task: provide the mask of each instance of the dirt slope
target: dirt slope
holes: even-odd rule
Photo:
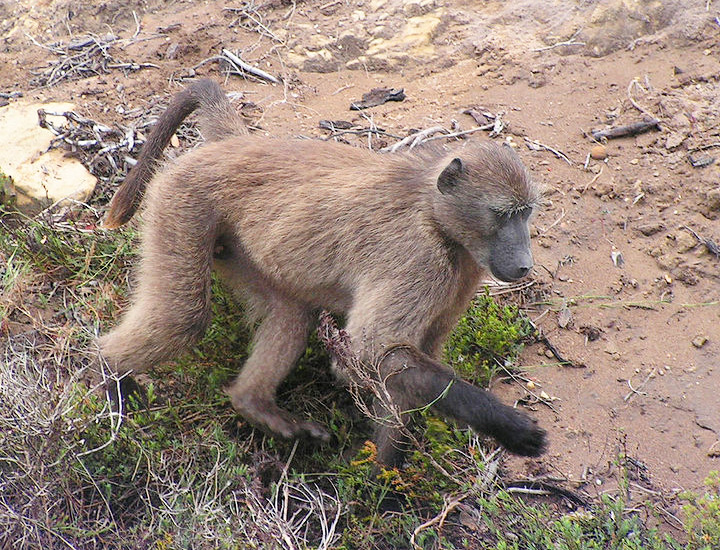
[[[559,366],[540,344],[529,348],[522,360],[537,388],[554,400],[533,406],[551,438],[550,452],[538,461],[509,460],[510,471],[588,481],[585,487],[601,491],[616,486],[618,452],[632,456],[638,482],[652,489],[698,489],[709,471],[719,469],[720,437],[720,260],[690,232],[720,243],[720,184],[718,162],[695,168],[690,161],[717,156],[720,137],[720,58],[718,9],[706,2],[570,1],[477,2],[375,0],[362,2],[292,2],[273,0],[253,10],[238,2],[113,2],[84,7],[63,0],[0,3],[0,27],[5,37],[0,58],[1,92],[21,91],[31,98],[76,101],[82,114],[106,123],[132,124],[132,113],[150,106],[178,88],[178,80],[193,74],[223,79],[215,60],[202,63],[226,48],[240,50],[245,60],[285,79],[282,86],[228,76],[226,89],[239,92],[261,130],[270,135],[327,137],[317,124],[322,118],[374,125],[396,136],[437,125],[467,129],[477,125],[463,110],[478,106],[508,123],[499,137],[515,144],[537,180],[547,185],[549,204],[537,219],[535,284],[524,293],[539,300],[530,313],[558,351],[581,368]],[[43,45],[113,32],[118,39],[108,51],[119,68],[108,62],[108,73],[76,80],[62,79],[41,88],[58,57]],[[607,142],[605,160],[586,159],[594,143],[583,134],[592,129],[634,123],[649,115],[658,118],[662,129]],[[405,89],[407,99],[357,113],[347,108],[364,93],[379,85]],[[347,134],[342,137],[354,144],[380,147],[396,140]],[[526,386],[497,384],[495,390],[509,400],[524,397]],[[538,145],[526,141],[536,141],[565,155],[567,160]],[[479,132],[474,139],[488,139],[488,132]],[[138,70],[130,63],[154,65]]]

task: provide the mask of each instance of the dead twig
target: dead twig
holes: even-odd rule
[[[600,169],[600,170],[583,188],[580,193],[582,194],[599,179],[603,172],[604,167],[602,165]]]
[[[416,537],[423,531],[437,524],[439,530],[441,529],[449,513],[453,511],[470,493],[465,493],[451,500],[446,496],[442,511],[434,517],[420,525],[414,530],[410,538],[410,545],[416,550],[422,550],[422,547],[416,543]]]
[[[60,58],[56,61],[51,61],[44,71],[33,73],[39,76],[34,81],[41,86],[51,86],[65,80],[75,80],[108,73],[114,69],[121,69],[127,71],[135,71],[145,68],[159,68],[156,64],[147,63],[123,62],[116,60],[110,52],[111,48],[117,46],[121,47],[137,41],[137,31],[131,40],[120,40],[112,34],[108,34],[102,37],[91,35],[74,40],[63,45],[44,45],[39,43],[32,37],[28,35],[32,43],[49,51]]]
[[[643,107],[633,98],[632,93],[633,88],[638,88],[644,92],[646,91],[639,82],[637,78],[635,78],[628,84],[627,95],[629,100],[632,105],[639,111],[654,120],[656,116],[647,109]],[[649,79],[646,78],[646,84],[649,84]]]
[[[483,125],[483,126],[476,127],[466,130],[449,133],[442,135],[438,135],[424,139],[423,143],[432,141],[440,139],[448,139],[462,137],[479,131],[492,130],[496,124],[492,123],[492,124]]]
[[[541,52],[550,50],[558,47],[565,46],[584,46],[587,44],[584,42],[576,42],[575,39],[580,33],[584,29],[580,28],[567,40],[543,47],[534,49],[531,51],[536,52]]]
[[[605,130],[591,130],[590,134],[592,138],[597,141],[601,141],[603,139],[613,139],[617,138],[637,135],[652,130],[661,130],[660,123],[657,119],[653,118],[649,120],[645,120],[634,123]]]
[[[714,255],[716,259],[720,259],[720,247],[713,240],[706,238],[702,237],[692,229],[687,226],[682,226],[682,228],[688,231],[697,239],[699,243],[704,245],[710,253]]]
[[[554,484],[539,480],[519,480],[505,483],[507,493],[541,494],[539,495],[555,494],[568,499],[576,505],[586,508],[590,508],[591,504],[588,500],[577,493],[568,489],[554,485]]]
[[[326,129],[332,132],[332,133],[323,139],[327,141],[347,134],[352,135],[364,135],[370,133],[376,135],[386,136],[395,139],[400,139],[400,137],[389,133],[382,129],[369,127],[365,128],[359,128],[343,129],[333,130],[329,128],[323,127],[323,129]]]
[[[417,132],[416,132],[404,138],[391,146],[381,149],[381,152],[389,152],[393,153],[402,147],[409,144],[409,149],[412,149],[430,136],[439,132],[446,132],[445,128],[441,126],[434,126]]]
[[[356,405],[364,415],[380,425],[395,428],[417,449],[423,449],[422,443],[407,426],[404,419],[405,415],[431,407],[435,402],[429,403],[420,409],[401,410],[394,401],[388,388],[388,381],[392,376],[397,375],[399,371],[383,374],[380,369],[384,361],[390,354],[407,346],[399,344],[387,346],[376,358],[372,364],[364,364],[352,349],[349,335],[343,330],[338,329],[332,316],[324,310],[320,316],[320,322],[317,330],[318,338],[325,346],[340,371],[348,381],[349,391]],[[446,478],[462,486],[462,481],[429,453],[424,453],[427,460]],[[452,380],[442,393],[435,400],[442,399],[452,384]],[[379,405],[380,414],[371,403],[367,401],[368,397]]]
[[[565,217],[566,213],[564,209],[565,208],[561,208],[561,213],[560,215],[552,224],[545,228],[539,228],[539,229],[538,233],[541,235],[546,233],[556,225]]]
[[[702,151],[713,148],[720,147],[720,142],[715,142],[713,143],[712,143],[688,149],[688,152],[691,153]],[[2,95],[1,93],[0,96]]]
[[[231,12],[239,17],[230,27],[237,26],[253,31],[258,32],[259,34],[279,43],[285,42],[276,35],[264,24],[262,16],[255,6],[253,1],[244,2],[242,7],[238,8],[232,7],[224,7],[223,11]]]
[[[586,365],[582,364],[577,364],[565,358],[549,340],[542,330],[532,320],[528,318],[528,321],[535,331],[535,340],[539,343],[543,343],[552,354],[559,362],[563,366],[574,368],[586,368]]]
[[[625,395],[624,400],[626,403],[634,394],[643,395],[647,395],[647,393],[640,391],[648,382],[655,374],[656,370],[654,367],[642,383],[636,388],[632,387],[631,378],[627,380],[628,387],[632,390],[627,394]]]
[[[221,58],[228,62],[233,69],[228,72],[233,72],[237,74],[243,75],[247,73],[259,78],[275,84],[280,84],[282,80],[264,71],[249,64],[243,60],[237,55],[227,49],[223,48]]]
[[[567,162],[570,166],[574,166],[573,165],[572,161],[562,152],[556,149],[542,143],[537,140],[532,140],[527,137],[523,137],[529,149],[537,151],[546,150],[551,152],[557,157]]]
[[[538,403],[542,403],[555,413],[559,414],[558,410],[552,405],[552,399],[543,391],[539,396],[527,386],[531,379],[528,378],[513,372],[501,361],[495,358],[495,362],[500,369],[516,384],[528,394],[534,398],[534,401],[529,400],[526,396],[516,400],[515,405],[516,406],[520,403],[529,405]],[[545,394],[545,398],[542,394]]]

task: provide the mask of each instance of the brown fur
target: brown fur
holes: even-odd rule
[[[189,153],[155,177],[146,193],[141,259],[133,304],[119,326],[99,340],[100,351],[110,367],[120,372],[140,372],[175,355],[202,336],[210,320],[210,271],[214,268],[234,291],[249,303],[261,322],[255,334],[251,355],[235,381],[226,389],[234,407],[255,425],[288,438],[305,434],[325,438],[327,432],[315,423],[296,420],[275,404],[275,391],[303,351],[316,311],[321,308],[345,314],[354,352],[368,365],[384,356],[380,370],[402,411],[433,403],[433,408],[495,437],[511,451],[532,456],[542,453],[545,433],[525,415],[499,402],[490,394],[455,378],[452,371],[435,360],[445,337],[468,304],[485,269],[508,281],[523,275],[532,267],[526,218],[540,194],[514,152],[491,144],[470,145],[455,153],[384,155],[335,143],[236,136],[234,127],[225,124],[212,137],[217,140]],[[123,221],[148,179],[130,176],[137,189],[113,200],[108,218]],[[403,456],[395,444],[398,434],[381,430],[378,436],[380,460],[397,464]],[[209,89],[217,96],[218,86],[203,80],[188,95]],[[162,134],[183,118],[166,113]],[[144,162],[154,161],[160,155],[156,146]],[[223,105],[208,118],[223,114]],[[223,254],[212,254],[220,244]],[[384,355],[395,344],[405,344]]]

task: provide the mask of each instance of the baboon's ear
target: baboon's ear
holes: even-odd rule
[[[444,169],[439,176],[437,182],[438,188],[442,194],[451,193],[464,169],[463,161],[459,158],[454,158]]]

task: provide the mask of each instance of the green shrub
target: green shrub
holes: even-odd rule
[[[487,384],[496,369],[496,361],[504,363],[515,361],[523,348],[523,341],[532,334],[534,329],[530,323],[514,305],[501,306],[492,298],[486,288],[484,292],[479,294],[471,303],[469,308],[449,337],[444,350],[446,360],[460,375],[477,383]]]

